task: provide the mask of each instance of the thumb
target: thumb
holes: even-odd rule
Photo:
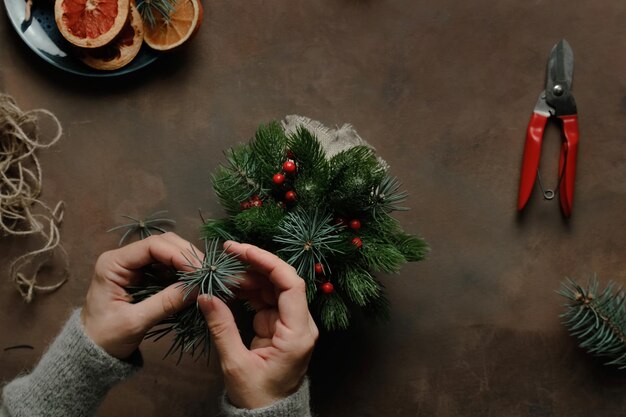
[[[211,297],[207,295],[200,295],[197,300],[200,308],[204,315],[220,358],[222,364],[229,364],[240,362],[240,358],[249,352],[243,343],[234,319],[232,312],[224,302],[215,296]]]
[[[144,300],[134,305],[139,317],[141,317],[145,329],[149,329],[163,320],[180,311],[185,307],[193,302],[193,296],[189,296],[184,300],[184,291],[179,283],[174,283],[159,292]]]

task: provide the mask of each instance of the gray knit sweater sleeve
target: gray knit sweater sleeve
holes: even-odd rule
[[[266,407],[252,410],[237,408],[230,404],[226,395],[222,396],[222,408],[226,417],[311,417],[308,379],[305,379],[303,383],[295,393]]]
[[[73,313],[61,332],[30,374],[19,377],[5,386],[2,393],[2,406],[0,406],[0,417],[86,417],[94,415],[97,408],[110,388],[117,383],[129,377],[141,366],[141,356],[137,350],[131,362],[121,361],[109,355],[92,341],[85,333],[80,318],[80,309]],[[264,408],[252,410],[240,409],[232,406],[224,396],[222,402],[223,413],[227,417],[310,417],[308,380],[305,380],[299,390],[290,396]]]
[[[59,335],[30,374],[19,377],[4,387],[2,394],[3,407],[0,416],[21,417],[80,417],[92,416],[109,389],[118,382],[127,378],[141,366],[141,358],[137,350],[133,363],[119,360],[109,355],[92,341],[84,332],[80,317],[80,310],[75,310]]]

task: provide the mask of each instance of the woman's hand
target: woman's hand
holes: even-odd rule
[[[205,316],[220,358],[228,398],[235,407],[251,409],[264,407],[295,392],[303,381],[314,345],[319,333],[308,309],[305,282],[297,274],[295,269],[274,255],[251,245],[226,241],[225,248],[251,266],[238,292],[239,298],[247,299],[257,311],[253,324],[255,335],[249,350],[243,343],[231,311],[218,297],[199,296],[198,302]]]
[[[97,261],[94,274],[81,315],[86,335],[109,354],[120,359],[128,358],[138,347],[147,331],[162,320],[181,310],[194,299],[189,296],[187,302],[183,301],[183,293],[176,282],[147,299],[135,304],[130,304],[131,298],[124,288],[128,286],[140,284],[143,274],[141,270],[146,265],[158,263],[173,267],[178,270],[188,269],[188,262],[182,254],[191,250],[191,244],[174,233],[169,232],[161,235],[157,235],[102,254]]]

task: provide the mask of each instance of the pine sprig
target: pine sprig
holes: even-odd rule
[[[301,208],[288,214],[278,229],[278,234],[273,240],[281,245],[278,254],[290,264],[295,267],[298,274],[307,281],[308,293],[309,297],[313,296],[316,290],[315,279],[315,264],[320,263],[327,266],[328,273],[332,273],[328,266],[327,256],[340,253],[335,245],[341,242],[341,238],[336,234],[342,227],[332,224],[332,216],[328,214],[320,214],[317,210],[311,215]]]
[[[188,254],[183,254],[187,262],[187,266],[191,271],[178,271],[178,276],[180,284],[185,291],[184,296],[185,300],[193,291],[198,290],[200,294],[207,294],[211,296],[215,296],[225,301],[233,297],[234,294],[231,288],[238,287],[243,273],[246,269],[243,263],[234,255],[227,252],[218,250],[219,241],[216,239],[211,241],[205,240],[205,254],[203,259],[192,246]]]
[[[137,9],[141,15],[143,21],[147,23],[151,27],[155,27],[157,23],[157,18],[159,17],[168,23],[171,19],[171,15],[175,8],[176,0],[137,0]]]
[[[587,287],[583,287],[570,279],[563,283],[558,293],[568,299],[568,303],[564,305],[565,311],[561,316],[564,320],[564,324],[572,335],[580,341],[579,346],[595,356],[607,358],[606,365],[613,365],[621,369],[626,369],[626,309],[625,305],[626,297],[621,287],[617,287],[614,282],[610,282],[604,290],[600,290],[598,281],[595,277],[589,281]]]
[[[226,153],[228,164],[219,168],[212,178],[213,187],[224,209],[230,214],[236,214],[241,210],[240,204],[254,195],[265,195],[267,191],[263,187],[261,183],[256,180],[255,174],[258,169],[258,164],[251,151],[249,146],[239,146]]]
[[[376,186],[372,192],[371,202],[368,208],[372,213],[373,217],[377,217],[384,213],[387,214],[396,211],[408,211],[407,207],[400,206],[401,203],[405,201],[408,195],[406,191],[401,190],[401,182],[395,177],[386,175],[380,184]]]
[[[127,229],[121,238],[118,244],[121,247],[129,236],[134,233],[138,233],[141,240],[145,239],[153,234],[153,232],[165,233],[168,231],[164,229],[165,225],[175,225],[176,221],[162,216],[168,213],[167,210],[162,210],[154,213],[141,220],[132,216],[122,215],[121,217],[131,220],[131,223],[124,224],[113,227],[106,231],[107,233],[118,230]]]
[[[185,298],[198,291],[199,293],[217,297],[225,301],[234,295],[232,289],[238,287],[241,275],[246,271],[245,265],[233,255],[224,250],[219,249],[217,239],[205,240],[205,255],[203,259],[192,246],[188,253],[183,253],[191,271],[180,271],[176,274],[180,285],[183,289]],[[177,355],[179,363],[184,353],[190,353],[192,357],[208,356],[210,352],[210,335],[205,319],[197,304],[193,304],[169,317],[158,324],[146,334],[145,338],[157,341],[170,334],[174,335],[172,343],[164,356]],[[171,283],[170,279],[165,280],[160,279],[151,272],[145,272],[146,285],[126,288],[132,297],[134,303],[140,302],[161,291]]]

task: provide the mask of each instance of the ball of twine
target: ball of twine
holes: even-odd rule
[[[59,226],[63,219],[64,204],[61,200],[52,208],[39,199],[42,189],[42,169],[36,154],[37,150],[52,147],[62,136],[62,127],[55,115],[44,109],[22,111],[11,96],[0,93],[0,236],[33,236],[42,240],[44,244],[39,248],[28,252],[14,259],[10,265],[10,277],[26,302],[32,301],[35,291],[49,292],[57,289],[66,282],[68,273],[68,256],[60,241]],[[38,285],[37,279],[41,269],[51,261],[57,249],[61,253],[64,262],[63,277],[57,282],[51,285]],[[55,125],[56,133],[50,140],[42,141],[38,133],[38,122],[41,117],[49,118]]]

